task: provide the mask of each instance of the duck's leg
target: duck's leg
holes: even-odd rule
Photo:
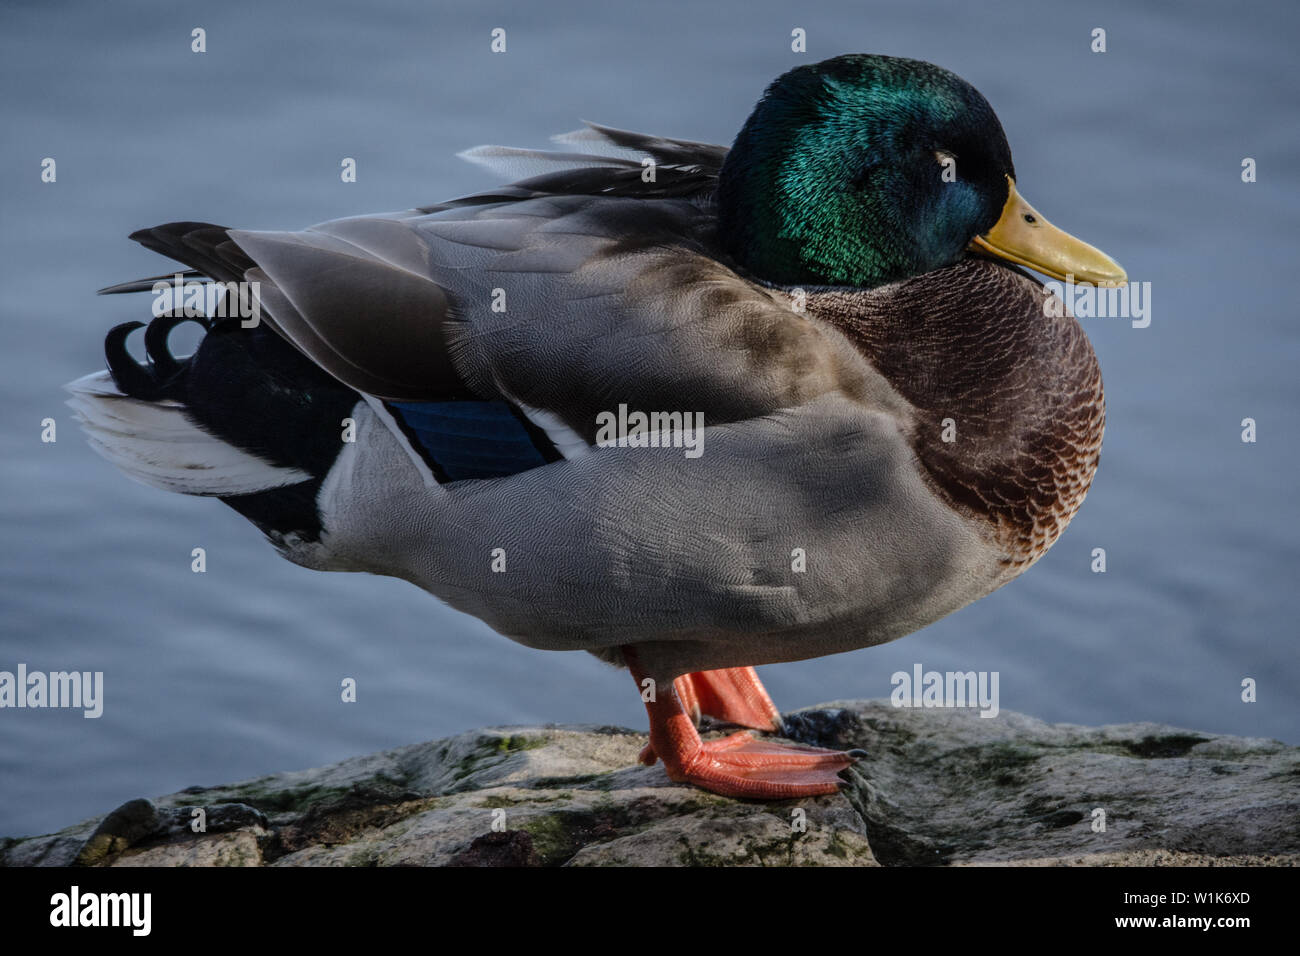
[[[702,714],[727,722],[764,731],[781,731],[783,727],[780,714],[752,667],[743,667],[689,673],[676,679],[674,685],[687,713],[697,725]]]
[[[650,743],[641,753],[641,761],[649,765],[661,758],[671,780],[694,784],[721,795],[755,799],[785,799],[835,793],[841,784],[839,772],[852,764],[860,754],[814,748],[798,748],[758,740],[743,731],[718,740],[702,741],[672,681],[658,689],[646,703],[650,724]],[[626,662],[639,687],[649,675],[641,667],[634,647],[623,647]]]

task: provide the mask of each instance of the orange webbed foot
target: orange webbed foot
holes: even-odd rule
[[[640,761],[649,765],[662,758],[668,777],[677,782],[690,783],[721,795],[752,799],[787,799],[835,793],[844,783],[838,774],[865,754],[859,750],[847,752],[807,747],[796,747],[758,739],[744,731],[714,740],[702,741],[679,691],[684,681],[680,677],[662,694],[646,702],[650,723],[650,743],[640,752]],[[689,675],[684,688],[699,699],[702,685],[712,690],[718,684],[741,693],[736,685],[747,689],[738,700],[747,701],[743,710],[732,710],[723,719],[734,720],[737,713],[765,721],[768,728],[781,727],[779,715],[750,667],[722,671],[700,672],[705,675],[728,675],[720,681],[699,682],[700,673]],[[634,650],[625,647],[627,663],[640,686],[646,675],[640,670]],[[772,712],[754,702],[754,686]],[[713,716],[720,716],[712,710],[703,710]]]
[[[857,757],[849,753],[817,748],[800,748],[759,740],[744,731],[716,740],[700,741],[698,749],[677,756],[671,763],[665,758],[665,765],[670,779],[696,784],[713,792],[728,796],[755,799],[785,799],[836,793],[843,783],[838,774],[856,761]]]

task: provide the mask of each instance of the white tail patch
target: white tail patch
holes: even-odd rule
[[[100,371],[64,385],[73,397],[67,401],[94,450],[135,480],[160,489],[191,495],[228,496],[259,492],[311,480],[311,475],[298,469],[278,467],[225,442],[201,429],[184,414],[183,404],[169,400],[146,402],[120,393],[107,371]]]

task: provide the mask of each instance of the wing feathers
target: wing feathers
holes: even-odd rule
[[[268,309],[295,344],[347,385],[385,399],[431,397],[431,393],[460,391],[460,381],[446,353],[442,329],[448,308],[447,297],[434,281],[365,254],[358,247],[320,232],[285,233],[233,231],[230,235],[252,257],[273,285]],[[273,301],[278,291],[293,310]],[[322,345],[342,360],[327,361]]]

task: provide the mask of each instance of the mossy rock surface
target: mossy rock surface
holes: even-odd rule
[[[1300,750],[1269,740],[1219,736],[1148,724],[1094,728],[1051,724],[1009,712],[987,720],[972,711],[895,709],[883,701],[833,703],[788,715],[788,732],[804,744],[867,750],[838,796],[769,803],[732,800],[668,781],[661,767],[639,765],[643,734],[609,726],[493,728],[355,758],[323,768],[282,773],[224,786],[196,787],[152,800],[134,799],[106,814],[46,836],[0,840],[0,863],[11,865],[137,866],[142,865],[760,866],[1027,865],[1295,865],[1300,859]]]

